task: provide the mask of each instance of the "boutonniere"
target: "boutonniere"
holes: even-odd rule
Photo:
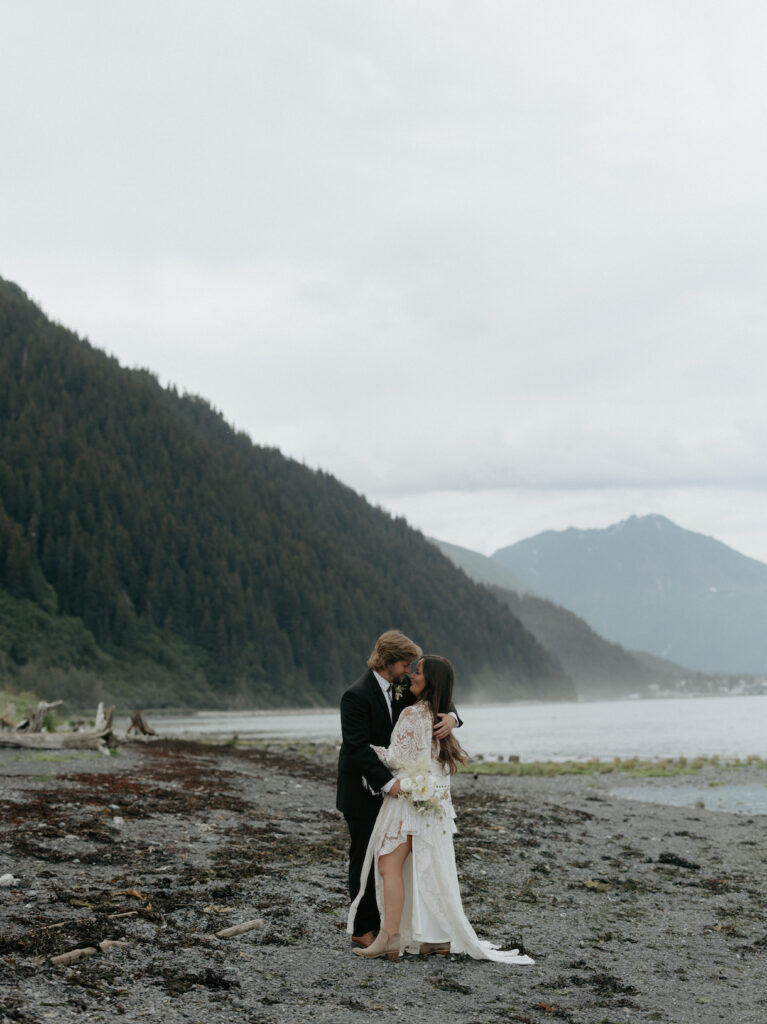
[[[398,701],[401,700],[405,693],[409,688],[409,682],[402,681],[393,685],[393,693],[394,699]]]

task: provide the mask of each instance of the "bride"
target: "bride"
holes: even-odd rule
[[[466,757],[452,733],[441,741],[433,740],[433,724],[438,713],[448,711],[452,698],[454,671],[448,659],[428,654],[419,660],[409,687],[417,702],[402,711],[393,730],[390,747],[371,747],[398,780],[386,796],[373,829],[362,870],[359,893],[349,911],[347,930],[352,934],[356,909],[371,868],[375,871],[376,896],[383,924],[375,941],[366,948],[352,950],[357,955],[370,958],[385,956],[390,960],[396,960],[402,949],[426,954],[451,952],[512,964],[531,964],[535,961],[517,951],[500,951],[488,942],[479,940],[463,911],[453,848],[453,834],[457,831],[450,793],[450,777]]]

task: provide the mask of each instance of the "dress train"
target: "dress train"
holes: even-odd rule
[[[515,965],[532,965],[534,960],[516,950],[502,951],[491,943],[478,938],[463,910],[454,853],[455,814],[450,796],[450,776],[434,755],[431,712],[425,702],[419,702],[402,712],[394,729],[390,748],[373,748],[404,787],[413,786],[414,777],[422,781],[424,790],[430,794],[429,806],[439,809],[417,810],[418,801],[402,796],[395,798],[385,797],[369,842],[362,871],[360,890],[349,911],[347,930],[352,935],[355,913],[370,870],[374,870],[377,903],[383,920],[383,883],[378,866],[378,857],[392,851],[410,835],[412,839],[412,852],[405,862],[403,870],[405,901],[400,928],[401,948],[417,953],[421,943],[450,942],[453,953]]]

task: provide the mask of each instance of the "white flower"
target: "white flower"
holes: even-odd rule
[[[400,791],[402,797],[412,803],[413,809],[420,814],[441,816],[444,812],[440,797],[437,796],[437,781],[431,770],[429,759],[419,759],[420,761],[409,764],[400,781]]]
[[[416,784],[414,796],[415,800],[429,800],[434,796],[435,790],[435,785],[433,777],[429,775],[424,776],[420,775],[415,780]]]

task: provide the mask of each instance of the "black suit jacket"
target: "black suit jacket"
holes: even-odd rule
[[[386,700],[372,670],[368,671],[347,690],[341,700],[342,745],[339,753],[336,807],[347,816],[375,813],[381,802],[381,797],[365,788],[362,782],[363,776],[373,790],[378,791],[392,778],[392,774],[371,749],[371,744],[378,746],[389,746],[393,727],[403,709],[415,701],[407,687],[401,699],[392,701],[392,717],[390,718]]]

